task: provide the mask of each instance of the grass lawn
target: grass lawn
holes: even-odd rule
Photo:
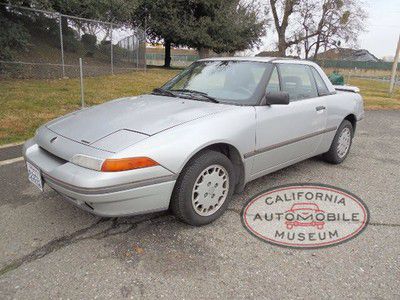
[[[25,140],[33,136],[35,130],[42,124],[56,117],[78,109],[80,108],[80,86],[79,79],[59,79],[54,80],[0,80],[0,144],[10,143]],[[167,70],[161,69],[149,69],[145,72],[141,71],[124,74],[87,78],[84,79],[85,101],[87,105],[91,105],[98,104],[113,99],[126,96],[137,95],[151,91],[156,87],[160,86],[180,71],[178,70]]]
[[[80,105],[79,79],[61,79],[59,80],[0,80],[0,144],[22,141],[34,135],[35,129],[44,123],[68,112],[79,109]],[[112,76],[105,76],[89,78],[85,78],[84,82],[85,88],[85,100],[88,105],[98,104],[108,100],[131,95],[136,95],[149,92],[154,88],[160,86],[170,78],[177,74],[180,70],[167,70],[161,69],[148,69],[147,72],[141,71]],[[395,95],[391,98],[387,98],[388,83],[374,81],[362,79],[351,79],[349,84],[360,87],[367,109],[400,109],[400,87],[397,87]]]
[[[394,94],[390,97],[388,96],[389,84],[388,82],[364,79],[350,78],[349,85],[353,85],[359,87],[361,95],[363,96],[365,108],[370,110],[383,109],[400,109],[400,86],[395,86]]]

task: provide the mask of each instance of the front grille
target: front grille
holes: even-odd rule
[[[61,164],[64,164],[68,162],[68,161],[57,156],[40,146],[39,145],[40,150],[46,153],[46,155],[47,155]]]

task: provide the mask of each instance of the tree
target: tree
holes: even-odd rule
[[[130,14],[129,10],[134,2],[130,1],[122,0],[67,0],[69,1],[61,0],[48,0],[42,2],[45,3],[55,11],[59,12],[63,14],[70,15],[78,17],[98,20],[108,22],[121,22],[128,23]]]
[[[130,18],[130,12],[133,2],[124,0],[67,0],[69,1],[61,0],[48,0],[43,2],[45,3],[55,11],[67,15],[84,18],[97,20],[107,22],[123,23],[127,24]],[[73,23],[77,27],[85,33],[95,35],[100,30],[104,29],[106,32],[105,38],[110,36],[110,26],[100,23],[74,19],[62,18],[62,28],[64,32],[68,32],[68,21]]]
[[[265,27],[266,21],[261,18],[259,14],[260,10],[258,5],[253,1],[243,1],[221,0],[217,1],[205,0],[192,1],[190,9],[191,12],[188,24],[190,30],[188,35],[184,38],[186,45],[198,49],[200,56],[207,55],[207,50],[210,49],[217,53],[227,52],[232,53],[254,47],[259,44],[261,36],[265,35]]]
[[[274,22],[278,37],[278,51],[279,55],[284,56],[286,55],[286,49],[293,45],[297,44],[304,39],[316,34],[316,33],[311,34],[306,36],[298,35],[291,38],[287,38],[287,33],[289,25],[289,19],[296,10],[301,4],[301,0],[270,0],[270,6]],[[278,15],[281,14],[281,16]]]
[[[187,1],[179,0],[172,1],[166,0],[138,0],[132,15],[131,20],[134,25],[138,25],[146,28],[147,38],[154,43],[163,41],[165,49],[165,54],[164,67],[170,67],[171,61],[171,48],[173,44],[178,45],[182,44],[182,37],[184,36],[185,24],[185,18],[187,15]]]
[[[315,2],[306,0],[301,10],[300,9],[301,26],[303,27],[304,33],[307,37],[311,32],[316,31],[315,26],[315,21],[313,17],[313,15],[318,8],[317,4]],[[306,59],[309,57],[309,53],[312,47],[311,42],[311,38],[310,37],[303,39],[303,44],[305,57]],[[301,44],[297,44],[299,45],[296,45],[298,54],[298,56],[300,56],[301,50]]]
[[[364,27],[363,21],[366,19],[366,13],[362,8],[359,0],[297,0],[270,0],[270,7],[278,37],[278,51],[280,55],[285,56],[288,48],[295,47],[299,55],[303,50],[307,59],[313,49],[315,58],[322,46],[326,49],[333,46],[338,46],[343,43],[355,42],[359,33]]]
[[[313,58],[316,59],[321,48],[325,51],[330,48],[335,47],[339,47],[344,44],[348,44],[352,46],[356,45],[360,32],[364,30],[364,22],[367,16],[366,12],[356,0],[325,0],[322,6],[322,12],[319,18],[317,31],[318,33],[314,38],[309,41],[307,47],[305,45],[305,52],[308,54],[314,47],[314,54]],[[318,18],[317,14],[313,15]]]
[[[238,0],[195,0],[189,1],[177,0],[173,1],[163,0],[140,0],[139,4],[134,15],[134,22],[142,26],[146,23],[148,36],[152,42],[163,42],[165,47],[165,59],[164,66],[169,67],[171,61],[170,54],[172,45],[179,46],[185,46],[198,49],[200,56],[207,56],[210,49],[218,53],[225,52],[232,52],[245,49],[257,45],[265,31],[265,20],[260,18],[258,8],[254,1],[248,1],[242,2]]]

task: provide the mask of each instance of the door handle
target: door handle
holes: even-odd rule
[[[316,110],[317,111],[325,110],[327,108],[324,106],[318,106],[315,108]]]

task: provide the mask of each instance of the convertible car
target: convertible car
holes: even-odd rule
[[[74,112],[54,120],[40,127],[33,138],[25,143],[23,153],[26,161],[29,179],[42,190],[45,183],[77,206],[95,214],[103,216],[118,216],[140,214],[170,209],[181,220],[193,225],[203,225],[213,221],[223,214],[233,193],[242,191],[247,182],[311,157],[320,155],[330,163],[340,164],[348,155],[357,123],[364,115],[363,102],[357,88],[345,86],[334,87],[317,64],[308,61],[273,58],[242,58],[232,57],[199,60],[161,87],[156,89],[150,94],[123,98]]]

